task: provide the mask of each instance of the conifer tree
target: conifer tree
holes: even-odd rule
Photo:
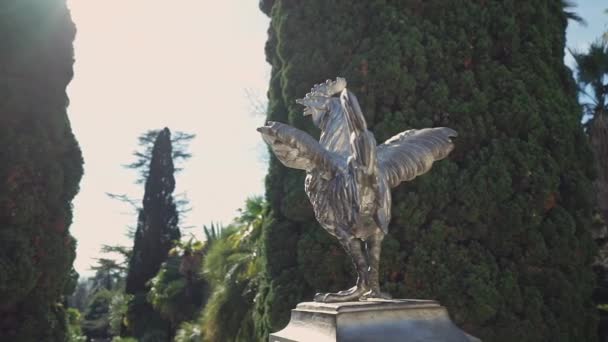
[[[143,206],[139,213],[134,245],[128,269],[126,283],[126,293],[136,296],[129,306],[128,319],[132,334],[140,339],[146,333],[150,334],[150,327],[159,330],[158,334],[168,331],[167,323],[163,321],[146,300],[146,295],[149,290],[148,281],[156,275],[162,263],[167,260],[168,254],[175,241],[180,239],[180,232],[178,226],[178,214],[173,196],[175,185],[171,138],[171,133],[167,127],[158,133],[153,146],[145,186]]]
[[[266,54],[271,67],[268,119],[287,123],[318,135],[294,100],[304,95],[313,84],[339,75],[348,79],[350,89],[357,94],[369,126],[380,143],[402,130],[445,125],[459,132],[455,151],[428,174],[393,191],[393,220],[384,243],[381,270],[382,286],[396,297],[437,299],[448,308],[456,324],[485,341],[590,341],[595,339],[596,313],[590,298],[594,281],[590,267],[595,250],[589,231],[593,199],[590,179],[593,175],[593,160],[581,126],[575,83],[563,60],[567,21],[566,2],[550,0],[528,1],[502,0],[468,1],[427,0],[310,1],[264,0],[260,6],[271,18]],[[303,189],[304,173],[284,168],[272,155],[266,185],[271,212],[263,231],[265,280],[258,295],[256,314],[257,337],[262,340],[269,332],[281,329],[289,320],[289,312],[299,301],[310,300],[315,292],[341,289],[354,282],[353,273],[341,249],[317,224]]]
[[[64,0],[0,1],[0,340],[28,342],[49,341],[64,341],[66,337],[67,321],[64,304],[64,296],[72,291],[76,274],[72,267],[75,256],[75,241],[68,229],[72,222],[72,200],[77,192],[82,173],[82,156],[76,140],[72,133],[66,110],[68,103],[66,88],[73,75],[73,43],[75,28]]]

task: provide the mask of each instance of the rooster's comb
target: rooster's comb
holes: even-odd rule
[[[313,98],[324,97],[330,97],[334,95],[339,93],[346,88],[347,83],[345,79],[341,77],[337,77],[335,81],[330,80],[326,80],[326,82],[314,85],[310,92],[306,94],[304,98],[296,100],[296,103],[301,104],[306,106],[313,103],[315,99]]]

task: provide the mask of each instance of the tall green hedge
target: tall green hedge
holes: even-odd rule
[[[66,111],[68,103],[66,87],[72,78],[74,26],[64,0],[10,0],[0,2],[0,341],[62,341],[66,339],[67,319],[65,313],[63,294],[70,291],[75,275],[72,268],[75,252],[75,241],[68,229],[72,221],[71,201],[78,191],[78,185],[83,172],[81,152],[71,130]]]
[[[382,253],[381,278],[383,288],[400,298],[434,298],[447,306],[455,323],[485,341],[590,341],[595,339],[596,314],[589,298],[594,281],[590,266],[595,250],[590,234],[592,158],[582,130],[576,90],[571,74],[563,62],[567,20],[561,0],[483,0],[475,1],[437,0],[310,0],[306,1],[266,0],[260,6],[271,18],[266,54],[271,67],[268,120],[285,122],[318,135],[294,100],[304,95],[313,84],[339,75],[347,78],[351,90],[357,94],[370,127],[380,142],[405,129],[447,125],[460,133],[450,158],[435,165],[430,173],[394,190],[393,219]],[[304,172],[286,169],[272,156],[266,183],[271,216],[264,229],[265,280],[257,300],[256,325],[261,337],[286,325],[290,311],[298,302],[311,300],[314,292],[347,288],[354,282],[353,272],[340,247],[317,225],[304,191]]]

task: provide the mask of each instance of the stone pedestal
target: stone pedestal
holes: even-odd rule
[[[290,322],[286,328],[276,333],[270,335],[269,342],[372,342],[376,341],[389,342],[470,342],[479,340],[466,334],[452,323],[445,308],[434,301],[422,300],[376,300],[370,301],[335,303],[325,303],[307,302],[298,304],[296,308],[292,310]]]

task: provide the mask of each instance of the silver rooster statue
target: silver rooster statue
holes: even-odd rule
[[[305,97],[295,101],[305,106],[304,115],[310,115],[314,123],[322,131],[319,142],[303,131],[279,122],[269,122],[264,126],[257,129],[276,156],[285,166],[306,171],[305,190],[312,204],[316,218],[326,231],[336,237],[353,261],[358,277],[355,287],[335,293],[316,293],[314,300],[318,302],[340,302],[378,298],[389,299],[388,295],[380,291],[378,271],[382,240],[387,233],[390,220],[391,198],[390,190],[404,181],[408,181],[429,171],[434,161],[445,158],[454,147],[451,138],[458,135],[453,129],[443,127],[404,131],[378,146],[373,134],[367,128],[366,122],[355,95],[346,89],[346,79],[337,77],[335,81],[328,80],[324,83],[315,85]]]

